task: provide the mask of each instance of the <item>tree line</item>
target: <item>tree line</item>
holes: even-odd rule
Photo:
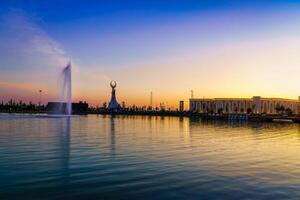
[[[2,101],[0,104],[0,112],[45,112],[46,110],[46,106],[42,105],[35,104],[31,102],[27,103],[20,101],[16,102],[15,100],[11,99],[10,100],[6,102]]]

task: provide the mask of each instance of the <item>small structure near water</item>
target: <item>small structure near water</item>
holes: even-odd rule
[[[48,114],[67,114],[69,109],[69,104],[65,102],[48,102],[47,107],[46,105],[46,110]],[[88,103],[80,101],[77,103],[71,103],[71,107],[72,113],[69,114],[88,114]]]

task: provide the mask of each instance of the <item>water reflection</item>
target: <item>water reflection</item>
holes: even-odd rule
[[[60,161],[60,165],[61,171],[60,169],[61,175],[61,181],[63,185],[67,185],[69,182],[70,171],[69,167],[70,161],[70,150],[71,130],[71,117],[66,117],[68,118],[63,118],[58,121],[58,126],[59,128],[57,132],[58,136],[57,138],[58,138],[57,144]]]
[[[116,150],[116,146],[115,148],[116,143],[115,128],[115,117],[116,117],[115,115],[111,115],[110,118],[110,139],[111,143],[110,146],[111,150],[111,154],[114,156],[116,152],[115,152]]]
[[[198,118],[190,118],[189,120],[191,128],[202,127],[217,127],[238,128],[249,129],[253,129],[254,132],[261,129],[286,129],[295,128],[296,126],[300,127],[298,124],[290,123],[282,123],[262,122],[255,122],[241,121],[213,120],[206,120]]]
[[[253,199],[259,195],[271,199],[286,199],[300,197],[300,160],[298,159],[300,150],[300,142],[299,138],[300,128],[298,124],[252,123],[248,122],[214,121],[173,117],[127,116],[97,116],[91,115],[86,117],[58,118],[36,118],[20,117],[7,120],[0,120],[0,196],[4,199],[11,199],[16,194],[24,199],[121,199],[202,199],[222,198],[227,199],[240,199],[244,198]]]

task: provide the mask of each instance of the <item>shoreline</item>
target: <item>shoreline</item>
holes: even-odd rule
[[[151,116],[173,116],[182,117],[197,118],[209,120],[235,121],[239,121],[260,122],[283,122],[300,123],[300,116],[291,116],[275,115],[271,115],[249,114],[211,114],[201,113],[179,112],[168,111],[160,112],[150,112],[146,111],[134,112],[111,112],[107,111],[105,112],[101,112],[96,114],[107,115],[130,115]]]
[[[116,112],[108,111],[101,111],[97,112],[78,113],[72,115],[89,115],[87,114],[96,115],[125,115],[148,116],[166,116],[197,118],[209,120],[243,121],[258,122],[283,122],[300,123],[300,115],[284,116],[279,114],[273,115],[251,114],[216,114],[196,113],[192,113],[187,111],[183,112],[175,111],[120,111]],[[8,112],[0,111],[0,114],[50,114],[46,112],[35,112],[37,111],[29,112]]]

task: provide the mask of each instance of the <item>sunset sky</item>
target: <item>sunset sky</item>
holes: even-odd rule
[[[287,0],[233,1],[168,0],[130,1],[123,0],[97,1],[65,1],[1,0],[0,8],[0,100],[14,99],[37,102],[39,89],[43,89],[43,102],[54,101],[58,99],[58,78],[61,70],[71,60],[73,67],[73,101],[84,100],[93,105],[99,105],[110,99],[110,80],[117,80],[117,98],[119,102],[124,101],[128,104],[150,105],[150,91],[153,91],[154,104],[164,103],[176,107],[179,100],[189,100],[191,88],[195,97],[251,97],[255,95],[270,97],[298,98],[300,91],[300,2]]]

